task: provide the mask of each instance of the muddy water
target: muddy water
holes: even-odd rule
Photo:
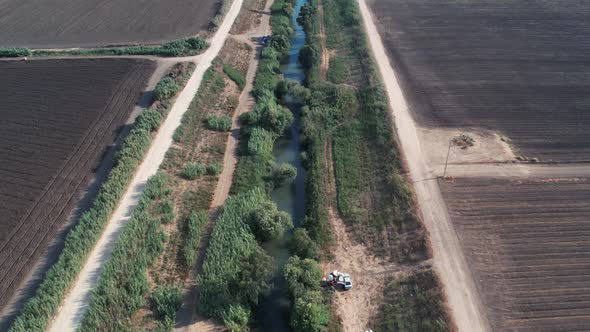
[[[277,204],[278,208],[291,214],[295,227],[301,226],[305,213],[305,194],[304,190],[305,184],[305,172],[301,164],[300,155],[300,124],[299,109],[297,105],[288,105],[293,112],[295,120],[293,124],[287,131],[286,135],[276,141],[273,151],[273,155],[278,163],[288,163],[297,168],[297,176],[294,181],[274,190],[271,194],[272,200]],[[289,331],[289,299],[282,273],[283,268],[290,255],[287,246],[290,234],[286,234],[283,238],[262,245],[274,259],[275,265],[275,272],[273,280],[274,288],[270,295],[263,299],[259,307],[260,311],[257,315],[259,325],[263,331],[271,331],[275,332]],[[293,17],[293,22],[295,29],[291,42],[291,46],[287,63],[281,66],[281,71],[285,79],[293,80],[302,83],[305,77],[304,71],[298,60],[299,51],[305,44],[305,33],[301,26],[297,24],[296,19],[299,14],[300,9],[308,0],[297,0]]]

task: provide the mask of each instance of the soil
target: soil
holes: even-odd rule
[[[104,263],[110,256],[120,232],[129,219],[132,212],[137,204],[147,179],[157,171],[173,141],[172,137],[176,128],[180,125],[182,117],[187,110],[194,96],[197,92],[204,74],[221,49],[242,4],[242,0],[235,0],[213,38],[209,41],[210,46],[205,53],[200,56],[195,70],[185,87],[178,96],[167,117],[158,131],[144,160],[138,169],[127,190],[97,243],[89,255],[88,259],[71,290],[62,303],[50,329],[52,331],[72,330],[77,326],[88,303],[92,289],[97,280]]]
[[[263,16],[267,15],[271,12],[265,10],[266,0],[244,0],[244,6],[242,11],[236,20],[230,31],[231,34],[236,35],[248,33],[250,31],[255,31],[256,29],[261,23],[263,19]]]
[[[0,308],[10,300],[13,293],[38,259],[46,250],[49,242],[57,231],[67,220],[92,179],[101,158],[123,128],[155,67],[153,62],[141,60],[96,60],[50,61],[0,62],[0,71],[3,78],[0,93],[4,106],[2,113],[4,119],[0,125],[0,162],[3,166],[0,175]]]
[[[590,44],[584,42],[590,31],[590,22],[587,18],[590,8],[590,2],[565,0],[547,1],[539,0],[506,2],[482,0],[466,1],[447,1],[369,0],[369,4],[390,59],[403,87],[413,115],[421,126],[453,128],[474,127],[501,132],[511,140],[524,157],[546,161],[590,162],[590,135],[586,134],[590,121],[590,98],[587,93],[590,82]]]
[[[9,0],[0,3],[0,47],[58,48],[103,46],[159,43],[185,37],[193,36],[209,28],[210,23],[221,3],[217,0],[171,0],[165,1],[153,0],[141,1],[135,0],[115,1],[105,1],[91,0],[87,1],[51,0],[40,3]]]
[[[489,319],[495,331],[529,331],[584,330],[590,325],[590,307],[586,290],[590,285],[586,274],[590,267],[590,261],[588,217],[590,213],[590,178],[552,179],[458,179],[451,181],[441,180],[441,187],[454,224],[465,251],[479,291],[488,310]]]

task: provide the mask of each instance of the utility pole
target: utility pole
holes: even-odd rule
[[[448,162],[449,157],[451,148],[451,144],[452,144],[453,139],[452,137],[449,141],[448,149],[446,157],[444,169],[442,177],[443,179],[445,178]]]

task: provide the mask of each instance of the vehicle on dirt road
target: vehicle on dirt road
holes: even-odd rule
[[[348,290],[352,289],[352,283],[350,275],[345,273],[339,272],[335,270],[327,276],[324,280],[327,286],[332,287],[335,289]]]

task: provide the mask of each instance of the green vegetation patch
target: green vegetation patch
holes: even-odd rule
[[[232,66],[227,64],[223,64],[223,70],[226,75],[237,84],[240,89],[242,89],[245,87],[246,79],[244,75],[242,73]]]
[[[0,48],[0,57],[42,56],[112,56],[135,55],[148,55],[170,57],[196,55],[202,53],[208,46],[207,41],[199,37],[190,37],[188,38],[174,40],[164,44],[156,46],[143,46],[139,45],[135,46],[119,47],[91,48],[86,49],[82,48],[78,49],[50,50],[33,50],[25,48]]]
[[[198,309],[209,316],[222,318],[228,326],[245,326],[249,320],[251,307],[257,304],[259,295],[266,293],[270,290],[269,280],[272,273],[272,260],[259,245],[250,229],[248,221],[254,211],[269,199],[266,193],[260,188],[228,198],[218,219],[213,230],[202,271],[199,277]]]
[[[88,309],[84,315],[79,328],[85,331],[111,330],[123,330],[129,322],[129,318],[138,310],[146,304],[146,295],[150,289],[147,278],[147,269],[159,255],[163,249],[165,241],[165,234],[161,228],[161,224],[172,207],[171,203],[166,197],[170,191],[166,188],[165,174],[159,173],[148,180],[144,193],[129,222],[124,228],[117,242],[112,255],[107,261],[92,294]],[[175,313],[170,318],[175,318]]]

